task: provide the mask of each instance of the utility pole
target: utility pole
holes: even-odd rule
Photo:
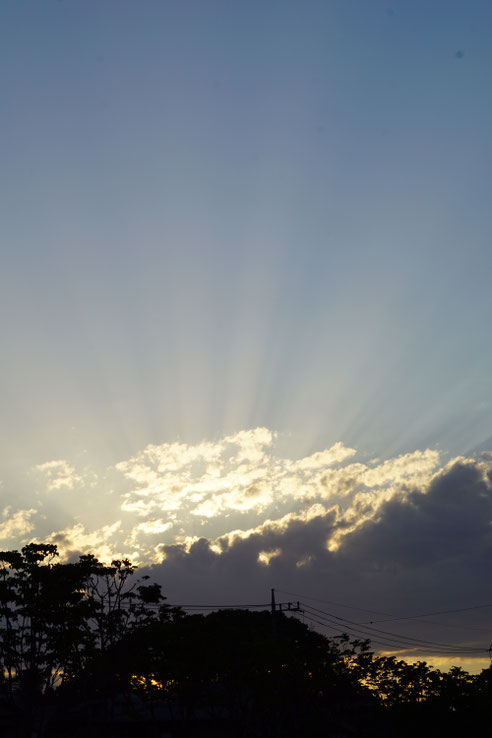
[[[277,635],[276,622],[276,613],[288,611],[289,612],[301,612],[300,603],[298,600],[295,604],[291,602],[281,603],[276,603],[275,596],[275,590],[273,587],[271,590],[271,612],[272,634],[273,639],[275,640]]]
[[[272,632],[272,636],[275,641],[276,638],[276,612],[275,591],[273,587],[271,590],[271,614]]]

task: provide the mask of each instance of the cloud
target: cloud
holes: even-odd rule
[[[106,472],[112,488],[106,507],[103,496],[97,499],[98,527],[79,516],[48,536],[67,558],[90,550],[104,560],[126,555],[143,566],[149,566],[172,602],[263,602],[272,586],[312,598],[399,616],[464,607],[486,602],[492,558],[492,454],[483,453],[479,458],[457,457],[443,466],[438,452],[429,448],[387,459],[358,460],[355,450],[338,443],[301,459],[287,458],[278,452],[276,434],[262,427],[194,445],[180,443],[152,445]],[[436,622],[399,620],[388,629],[411,636],[425,634],[430,641],[488,645],[488,630],[474,631],[470,625],[487,628],[485,608]],[[77,477],[69,463],[59,461],[40,466],[54,481]],[[376,615],[327,604],[320,607],[337,616],[366,623]],[[32,524],[27,514],[8,525],[12,533]]]
[[[46,462],[35,467],[37,471],[42,472],[46,479],[48,490],[72,489],[82,481],[81,477],[77,474],[74,468],[66,460],[60,459]]]
[[[159,579],[172,602],[212,602],[224,601],[225,592],[229,603],[268,601],[270,586],[301,595],[321,610],[357,623],[379,619],[374,613],[350,610],[350,606],[397,616],[456,609],[492,601],[487,595],[492,564],[492,463],[489,458],[475,459],[457,458],[442,468],[432,471],[435,457],[423,452],[370,467],[374,474],[359,470],[358,481],[389,483],[390,493],[369,495],[369,501],[358,502],[360,493],[355,493],[346,509],[337,504],[328,508],[319,502],[302,512],[292,512],[276,520],[268,520],[248,530],[237,530],[213,540],[198,538],[157,547],[165,559],[152,567],[152,576]],[[486,651],[490,640],[487,628],[491,607],[426,619],[400,620],[379,627],[397,634],[446,644],[459,643]],[[449,658],[437,648],[420,646],[419,654],[435,652],[443,658]],[[417,652],[407,645],[405,653]]]
[[[287,470],[292,473],[310,471],[328,467],[335,463],[340,463],[351,457],[356,453],[355,449],[345,447],[341,442],[338,442],[330,448],[313,454],[300,460],[291,462],[287,464]]]
[[[34,508],[19,510],[12,514],[10,505],[3,509],[0,524],[0,540],[7,539],[24,539],[26,535],[32,531],[35,526],[31,518],[37,512]]]
[[[148,520],[140,523],[134,527],[128,539],[129,544],[133,549],[138,543],[139,539],[143,536],[154,536],[159,535],[169,530],[174,526],[172,521],[165,522],[161,519],[155,519],[153,520]]]
[[[377,459],[366,463],[351,461],[356,452],[339,442],[331,447],[299,459],[284,458],[276,453],[276,435],[263,427],[224,437],[216,442],[205,442],[193,446],[181,443],[166,444],[149,446],[136,456],[116,466],[131,484],[131,489],[122,495],[122,513],[135,514],[147,521],[158,519],[171,524],[167,526],[166,543],[173,543],[170,532],[182,527],[188,532],[178,542],[196,537],[193,520],[198,520],[207,537],[221,548],[220,535],[230,539],[233,534],[247,537],[273,523],[283,527],[291,519],[305,520],[306,511],[317,505],[337,507],[338,527],[330,542],[332,549],[337,548],[344,535],[375,514],[378,507],[393,496],[406,493],[407,488],[425,488],[439,463],[439,453],[432,450],[417,451],[381,462]],[[150,541],[145,526],[135,525],[128,541],[140,548],[142,557],[154,560],[159,540]]]
[[[271,559],[282,554],[281,549],[277,548],[276,549],[272,549],[268,551],[263,551],[259,552],[258,557],[258,562],[266,566],[270,564]]]
[[[256,516],[257,523],[274,513],[280,518],[294,505],[303,506],[310,500],[328,496],[326,483],[322,477],[334,464],[342,464],[356,452],[340,443],[307,457],[295,460],[283,458],[275,454],[276,435],[265,427],[249,430],[244,430],[214,442],[205,442],[192,446],[182,443],[151,445],[129,460],[120,462],[116,467],[131,484],[131,489],[123,495],[121,508],[124,513],[132,513],[144,518],[159,516],[169,519],[189,520],[190,516],[223,526],[227,515],[243,515]],[[344,482],[343,471],[338,469],[340,484]],[[358,470],[360,474],[366,467],[362,465]]]
[[[160,511],[167,512],[182,510],[202,516],[213,517],[226,509],[245,510],[255,507],[261,511],[271,501],[272,495],[268,487],[268,457],[264,447],[271,447],[274,435],[264,427],[248,431],[242,431],[232,436],[228,436],[215,443],[206,442],[192,446],[182,443],[163,444],[159,446],[151,445],[137,456],[116,465],[117,469],[136,486],[124,496],[122,510],[144,516]]]
[[[81,554],[91,553],[104,562],[109,562],[119,556],[128,556],[128,553],[122,554],[119,550],[117,541],[112,540],[120,527],[122,521],[117,521],[111,525],[107,525],[90,532],[80,523],[74,525],[63,530],[54,532],[45,538],[46,542],[57,544],[59,554],[62,560],[77,558]]]
[[[339,442],[330,447],[298,459],[285,458],[276,452],[277,436],[267,428],[256,428],[196,444],[174,443],[148,446],[135,456],[120,462],[107,474],[114,486],[111,505],[104,506],[104,497],[98,496],[97,505],[106,526],[98,526],[98,531],[109,530],[114,524],[114,502],[120,506],[120,524],[112,540],[114,548],[129,550],[142,561],[155,562],[165,546],[172,544],[189,546],[202,534],[218,552],[230,546],[232,540],[283,532],[292,524],[305,525],[315,518],[326,516],[335,522],[324,545],[332,551],[337,550],[345,537],[376,515],[379,508],[389,500],[405,495],[412,489],[426,490],[439,463],[439,454],[432,450],[418,451],[382,461],[376,459],[364,463],[354,460],[355,451]],[[47,477],[49,489],[72,489],[77,485],[92,489],[89,478],[82,478],[67,460],[52,460],[36,467]],[[98,537],[86,532],[93,527],[93,518],[69,523],[58,534],[65,550],[77,550],[102,545]],[[296,566],[305,566],[314,559],[307,553],[296,562]]]

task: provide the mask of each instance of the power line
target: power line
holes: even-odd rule
[[[269,603],[253,604],[186,604],[182,605],[165,601],[160,603],[147,603],[133,602],[128,599],[126,599],[118,604],[120,607],[125,608],[135,607],[141,605],[146,608],[165,608],[169,609],[176,608],[180,608],[186,610],[191,610],[195,609],[200,610],[239,609],[255,609],[253,608],[266,609],[270,607]]]
[[[397,649],[396,653],[404,654],[413,653],[421,653],[424,649],[415,645],[410,646],[400,642],[387,639],[371,637],[371,643],[387,649],[389,648],[394,651],[396,645]],[[324,629],[328,629],[341,634],[347,633],[343,629],[320,621],[305,613],[305,619],[312,623],[315,623]],[[467,655],[472,656],[476,655],[475,653],[461,652],[433,649],[433,652],[441,656],[459,656],[463,657]]]
[[[457,655],[464,654],[489,652],[489,649],[457,644],[451,644],[410,637],[373,627],[373,623],[387,621],[372,621],[361,623],[349,620],[307,604],[302,603],[303,611],[309,615],[308,619],[322,626],[343,634],[348,630],[367,638],[376,643],[380,643],[387,646],[405,646],[407,650],[432,646],[434,652]],[[243,609],[269,609],[271,603],[235,604],[172,604],[166,601],[162,603],[144,603],[144,607],[169,609],[176,608],[191,612]],[[480,605],[471,607],[437,612],[428,614],[442,614],[450,612],[459,612],[488,607],[492,605]],[[396,620],[415,619],[426,615],[405,616],[387,618],[389,620]],[[330,602],[347,608],[376,613],[377,611]],[[131,607],[133,603],[127,600],[119,604],[125,608]],[[303,598],[326,603],[331,601],[313,597]],[[298,593],[276,590],[284,594],[301,597]],[[323,619],[323,623],[315,620],[313,616]],[[380,612],[377,614],[389,614]]]
[[[415,647],[423,647],[432,646],[434,650],[443,651],[457,655],[461,653],[482,653],[488,651],[488,649],[470,646],[464,646],[460,644],[451,644],[410,637],[371,627],[361,628],[360,624],[337,616],[311,606],[307,606],[302,603],[308,613],[328,622],[333,625],[337,625],[340,630],[346,629],[364,635],[372,640],[381,639],[381,637],[386,641],[391,641],[400,645],[405,645]]]
[[[393,621],[398,620],[406,620],[422,618],[423,617],[460,612],[482,609],[492,607],[492,604],[487,604],[472,606],[464,608],[459,608],[428,613],[419,614],[408,616],[393,616],[385,620],[369,621],[367,622],[371,623],[376,623]]]
[[[405,641],[401,639],[369,634],[365,631],[348,626],[343,626],[337,625],[320,615],[324,622],[321,622],[313,617],[312,613],[306,612],[306,618],[315,622],[323,627],[334,631],[340,634],[360,636],[361,635],[365,636],[372,644],[376,644],[394,650],[395,646],[399,651],[412,652],[432,651],[432,653],[444,656],[475,656],[481,653],[488,652],[484,649],[474,650],[437,647],[428,648],[425,644]]]
[[[372,627],[368,625],[366,627],[366,631],[372,631],[393,637],[411,641],[418,641],[426,644],[440,646],[447,648],[470,648],[454,644],[450,644],[420,639],[402,635]],[[319,610],[313,606],[310,606],[312,610],[340,621],[344,623],[348,623],[355,626],[364,625],[362,624],[345,619],[322,610]],[[475,647],[469,647],[474,650],[475,650]],[[481,648],[476,650],[482,650]]]
[[[348,629],[364,636],[370,637],[372,641],[382,643],[386,645],[402,645],[414,647],[431,645],[446,652],[459,653],[465,651],[483,651],[483,649],[452,644],[447,644],[408,637],[371,627],[363,628],[352,626],[360,626],[361,624],[342,618],[314,607],[302,603],[303,610],[312,616],[316,615],[326,621],[323,625],[328,628],[327,622],[334,624],[332,618],[341,622],[342,626],[337,623],[330,629],[340,632]],[[252,608],[269,608],[269,603],[248,605],[210,605],[175,605],[187,610],[247,609]]]
[[[183,609],[247,609],[262,608],[266,609],[270,606],[269,603],[263,603],[259,604],[214,604],[200,605],[196,604],[184,605],[167,605],[170,607],[180,607]]]
[[[387,613],[385,613],[351,605],[347,605],[342,603],[331,601],[309,596],[277,589],[277,591],[283,594],[290,595],[303,600],[310,600],[327,604],[343,607],[347,609],[357,610],[359,611],[382,615],[390,615]]]
[[[395,645],[400,646],[400,651],[408,652],[417,650],[415,647],[411,648],[402,648],[402,644],[395,642],[390,641],[376,638],[372,638],[370,643],[374,643],[386,648],[390,648],[394,649]],[[310,622],[315,623],[325,629],[328,629],[340,634],[347,633],[343,629],[338,626],[336,627],[320,621],[307,614],[303,611],[306,619]]]
[[[376,611],[352,605],[348,605],[341,603],[299,594],[278,589],[277,591],[285,594],[297,597],[303,600],[310,600],[354,610],[388,616],[384,619],[360,622],[361,625],[395,621],[400,620],[420,619],[425,617],[469,611],[492,607],[492,603],[483,604],[460,608],[444,610],[419,614],[400,616],[396,616],[392,614],[380,611]],[[441,623],[432,623],[428,621],[429,623],[441,626],[455,628],[466,628],[486,631],[484,629],[466,625],[460,625]]]

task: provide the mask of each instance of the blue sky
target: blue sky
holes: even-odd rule
[[[275,435],[275,459],[302,459],[342,442],[365,462],[438,449],[442,460],[492,448],[491,262],[490,223],[492,100],[490,93],[492,5],[480,0],[237,1],[4,0],[0,9],[0,178],[2,354],[1,364],[0,469],[7,522],[17,509],[39,513],[38,535],[56,532],[77,521],[90,530],[119,516],[116,496],[134,493],[122,486],[121,473],[145,456],[148,445],[217,443],[260,427]],[[53,474],[63,480],[54,491],[87,492],[55,501],[35,474]],[[164,509],[156,508],[153,531],[165,531]],[[255,519],[234,526],[252,527],[267,513],[260,503]],[[196,534],[196,525],[183,520],[183,535]],[[95,513],[92,494],[97,494],[106,515]],[[11,528],[29,537],[34,529]]]
[[[460,453],[481,443],[489,434],[491,354],[487,339],[491,311],[488,291],[491,106],[488,82],[492,52],[488,40],[492,12],[488,3],[364,2],[183,2],[6,2],[2,9],[2,134],[3,312],[8,318],[1,380],[9,390],[3,415],[8,437],[40,444],[39,454],[64,442],[73,426],[101,443],[133,451],[148,441],[196,440],[260,424],[293,434],[302,451],[339,439],[382,453],[438,443]]]

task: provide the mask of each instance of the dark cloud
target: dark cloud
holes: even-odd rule
[[[348,539],[344,547],[343,555],[356,561],[364,558],[381,567],[389,564],[402,571],[418,566],[432,564],[469,554],[476,545],[478,540],[489,539],[491,512],[490,481],[485,481],[483,472],[477,465],[469,463],[456,463],[451,469],[435,478],[426,494],[416,490],[411,492],[406,499],[392,499],[383,506],[377,519],[369,522]]]
[[[345,533],[337,550],[329,550],[326,543],[341,529],[334,510],[305,521],[294,518],[282,527],[275,524],[267,525],[248,537],[222,543],[222,553],[218,553],[205,538],[195,542],[188,550],[178,545],[160,547],[167,560],[152,568],[152,576],[160,582],[172,603],[230,603],[267,602],[270,587],[386,613],[404,615],[445,610],[492,602],[489,585],[492,562],[492,507],[491,460],[483,457],[478,460],[459,460],[435,476],[427,491],[412,489],[382,504],[374,517]],[[467,626],[485,627],[491,609],[484,609],[433,619],[438,625],[420,621],[399,621],[388,626],[394,631],[449,643],[461,642],[488,647],[490,638],[486,631],[473,630]],[[325,604],[318,607],[349,619],[368,622],[376,616]],[[275,552],[268,565],[262,564],[258,557],[263,552]]]

